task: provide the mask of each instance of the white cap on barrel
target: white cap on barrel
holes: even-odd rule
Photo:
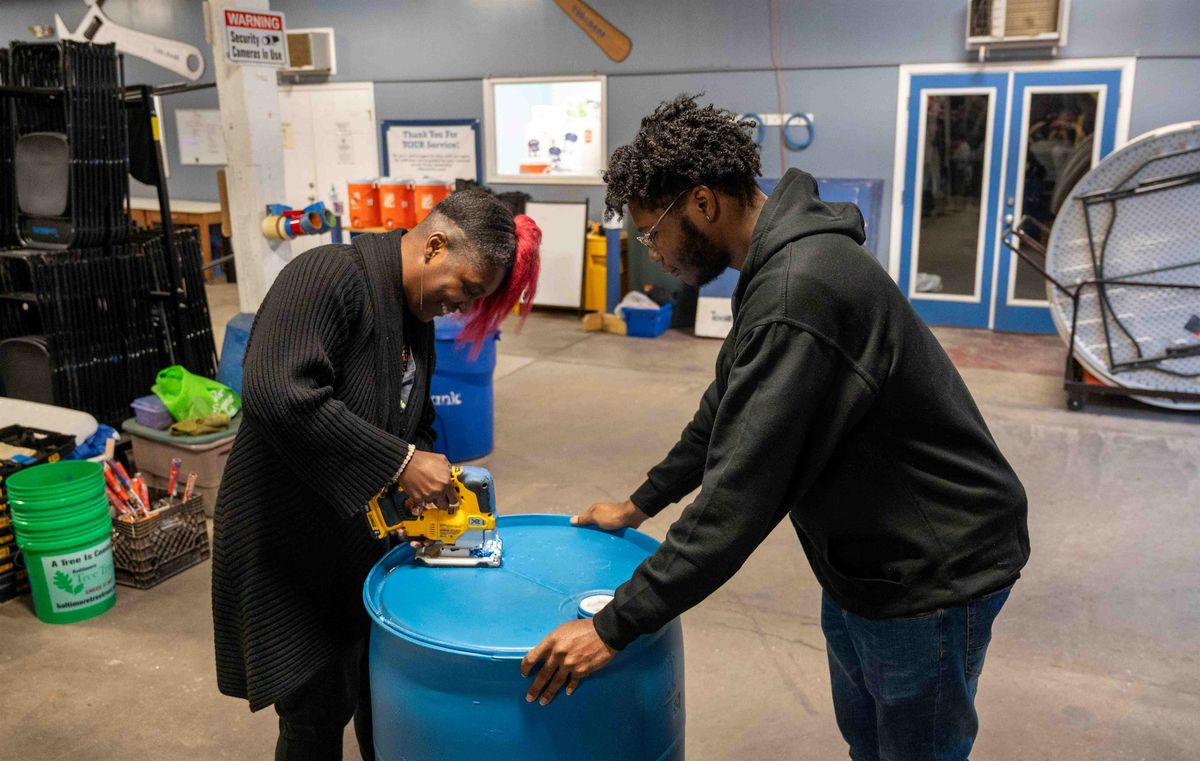
[[[611,602],[614,598],[612,594],[593,594],[582,599],[578,607],[578,614],[579,618],[589,618],[593,616]]]

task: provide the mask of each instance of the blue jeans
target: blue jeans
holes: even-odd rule
[[[979,727],[974,701],[994,620],[1012,590],[1008,587],[957,607],[941,609],[913,617],[877,620],[860,617],[839,607],[826,592],[822,598],[822,628],[826,638],[835,713],[839,729],[850,747],[850,757],[856,761],[966,761]]]

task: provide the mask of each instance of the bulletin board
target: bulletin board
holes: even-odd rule
[[[439,179],[450,183],[458,178],[481,182],[482,174],[480,124],[478,120],[383,120],[381,130],[382,167],[385,176],[419,181],[425,178]]]

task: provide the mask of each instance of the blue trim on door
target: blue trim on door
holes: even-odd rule
[[[1111,153],[1115,145],[1117,118],[1119,110],[1122,71],[1118,70],[1018,72],[1014,75],[1012,116],[1007,158],[1005,190],[1001,207],[1003,215],[1015,211],[1007,206],[1007,198],[1016,198],[1021,155],[1020,149],[1024,136],[1021,129],[1025,104],[1025,88],[1032,86],[1066,87],[1093,85],[1106,88],[1104,112],[1097,119],[1100,130],[1100,159]],[[1016,254],[1002,246],[1000,254],[996,291],[995,329],[1004,331],[1052,334],[1056,332],[1048,307],[1014,306],[1007,303],[1010,269]]]
[[[923,319],[932,324],[987,328],[988,324],[994,258],[996,251],[998,226],[997,202],[1000,189],[1000,177],[1009,76],[1007,72],[976,72],[972,73],[911,76],[907,118],[908,122],[902,209],[901,247],[899,284]],[[988,201],[984,214],[983,233],[984,239],[979,303],[970,303],[924,299],[908,291],[913,256],[912,243],[917,192],[915,185],[918,141],[924,137],[918,133],[924,92],[959,88],[988,88],[993,90],[993,119],[991,127],[991,161],[988,170]]]

